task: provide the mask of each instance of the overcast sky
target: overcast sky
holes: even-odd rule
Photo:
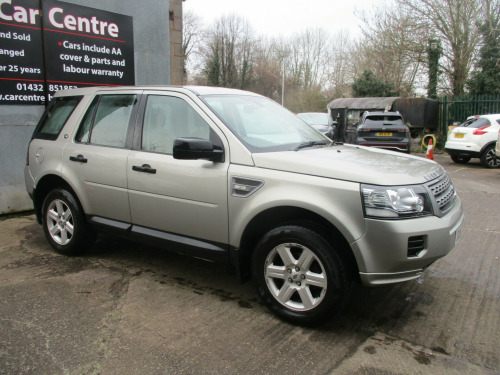
[[[307,28],[322,27],[334,34],[341,30],[348,30],[351,36],[355,37],[360,34],[359,27],[361,21],[354,14],[355,10],[370,10],[377,0],[256,0],[245,1],[241,0],[186,0],[183,4],[184,11],[191,10],[201,17],[206,25],[210,25],[213,21],[221,16],[234,13],[245,18],[259,35],[268,36],[289,35],[300,32]]]

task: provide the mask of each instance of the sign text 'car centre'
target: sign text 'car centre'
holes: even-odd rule
[[[133,24],[132,17],[58,1],[54,0],[0,0],[0,104],[43,104],[58,90],[81,87],[102,85],[107,86],[135,85],[134,67]]]

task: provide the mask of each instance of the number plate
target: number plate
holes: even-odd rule
[[[462,133],[455,133],[454,136],[456,138],[464,138],[464,134]]]
[[[376,136],[391,136],[394,134],[391,132],[378,132],[377,131]]]

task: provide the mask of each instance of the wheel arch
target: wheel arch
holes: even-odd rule
[[[249,279],[251,274],[251,260],[257,243],[264,234],[279,226],[288,225],[298,225],[317,232],[323,236],[328,242],[337,244],[336,249],[339,253],[339,255],[344,261],[349,272],[355,280],[359,280],[359,273],[357,263],[354,255],[347,241],[338,229],[330,222],[320,215],[312,211],[303,208],[290,206],[281,206],[267,209],[256,215],[247,225],[242,235],[239,248],[237,252],[235,261],[238,272],[242,281]]]
[[[494,140],[492,141],[491,141],[485,144],[482,148],[480,152],[479,151],[480,156],[485,152],[486,152],[488,148],[492,146],[495,147],[495,145],[497,141],[498,140]]]
[[[56,188],[63,188],[69,191],[73,195],[80,206],[82,206],[77,196],[72,188],[69,183],[59,176],[54,174],[49,174],[42,177],[38,182],[34,190],[33,199],[34,207],[37,220],[41,225],[42,221],[42,209],[45,198],[49,192]]]

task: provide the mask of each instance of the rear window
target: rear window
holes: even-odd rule
[[[476,118],[468,120],[467,121],[460,125],[458,126],[461,127],[476,128],[480,128],[486,126],[491,125],[490,121],[486,118]]]
[[[59,97],[53,99],[47,108],[38,125],[33,137],[35,138],[51,140],[56,140],[66,122],[73,112],[74,110],[81,100],[83,96],[69,96],[65,97]]]
[[[365,124],[370,124],[368,125],[384,123],[391,124],[399,124],[397,125],[403,124],[403,119],[399,116],[376,115],[375,115],[371,116],[367,116],[365,120]]]

